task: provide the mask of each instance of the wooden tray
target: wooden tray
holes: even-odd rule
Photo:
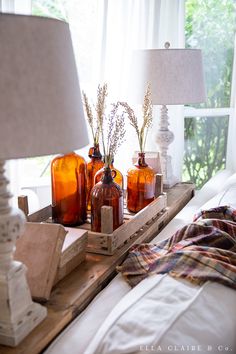
[[[90,217],[88,217],[88,222],[75,228],[83,229],[88,231],[88,237],[87,252],[89,252],[107,255],[113,255],[115,251],[139,233],[144,233],[151,222],[161,216],[165,210],[167,205],[167,198],[165,193],[161,193],[153,202],[136,214],[128,212],[125,207],[124,218],[124,224],[112,232],[111,225],[109,225],[109,217],[112,213],[112,207],[108,207],[106,206],[102,207],[102,232],[100,233],[91,231]],[[51,222],[51,206],[47,206],[33,214],[27,216],[28,221],[35,222]],[[162,219],[160,218],[160,224]]]
[[[125,207],[124,216],[124,223],[118,228],[112,232],[92,232],[90,223],[88,222],[79,227],[88,230],[88,240],[87,251],[89,252],[102,254],[107,255],[113,255],[116,250],[127,242],[139,233],[144,233],[148,227],[151,222],[161,216],[166,208],[167,204],[167,198],[164,193],[158,197],[151,203],[146,207],[137,213],[130,213]],[[104,227],[103,224],[103,216],[102,219],[102,229],[109,229],[109,209],[112,214],[112,207],[102,207],[102,217],[104,214]],[[161,217],[160,220],[161,223]]]

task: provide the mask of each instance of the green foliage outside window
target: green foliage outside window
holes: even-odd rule
[[[229,106],[230,102],[233,57],[235,32],[236,28],[236,0],[186,0],[186,23],[185,27],[186,43],[186,47],[193,48],[199,48],[203,50],[203,55],[207,93],[207,103],[200,106],[203,107],[216,108]]]
[[[66,6],[68,2],[68,0],[33,0],[32,3],[32,14],[38,16],[40,16],[55,17],[55,18],[67,21],[68,17],[66,10]]]
[[[225,162],[227,142],[228,120],[228,116],[220,117],[201,117],[185,118],[185,146],[184,169],[184,176],[185,180],[190,180],[194,182],[198,189],[211,178],[218,171],[225,168]]]
[[[186,0],[186,24],[185,28],[186,42],[186,47],[202,49],[207,93],[207,102],[195,107],[208,108],[221,108],[230,106],[230,101],[234,45],[234,41],[236,26],[236,0]],[[199,118],[185,118],[185,151],[183,175],[183,179],[193,181],[199,188],[213,175],[219,170],[225,168],[226,147],[227,143],[228,123],[228,117],[203,117]]]

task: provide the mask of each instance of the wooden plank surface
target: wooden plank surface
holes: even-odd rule
[[[116,266],[120,264],[124,259],[131,245],[140,242],[148,242],[172,219],[191,198],[194,192],[194,185],[181,183],[166,191],[167,193],[167,211],[161,215],[162,221],[159,225],[159,230],[157,230],[155,219],[151,221],[147,228],[138,234],[130,241],[120,248],[113,256],[109,256],[94,254],[86,254],[86,261],[80,264],[80,266],[59,282],[53,290],[50,299],[46,304],[48,311],[48,317],[36,328],[15,348],[0,346],[0,354],[38,354],[51,342],[63,328],[85,308],[92,299],[107,283],[114,275]]]

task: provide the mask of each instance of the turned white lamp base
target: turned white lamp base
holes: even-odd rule
[[[168,129],[169,123],[168,110],[166,106],[167,105],[163,105],[161,109],[161,114],[158,132],[157,131],[156,137],[156,141],[159,147],[160,153],[161,164],[163,176],[163,182],[164,188],[170,188],[175,185],[178,181],[177,177],[174,176],[171,162],[171,158],[168,154],[167,156],[168,146],[173,142],[174,138],[174,134]]]
[[[4,274],[0,274],[0,343],[9,346],[15,346],[21,342],[46,316],[47,314],[46,308],[32,301],[29,289],[25,277],[26,268],[21,262],[12,262],[11,268]]]
[[[20,210],[11,208],[9,204],[10,195],[7,189],[7,180],[4,175],[4,161],[0,161],[0,343],[9,346],[16,346],[24,338],[46,317],[47,313],[46,308],[32,301],[30,291],[25,277],[26,267],[21,263],[13,260],[13,254],[16,240],[23,232],[25,220],[24,214]]]
[[[173,173],[171,161],[172,160],[171,156],[168,155],[167,154],[165,164],[166,162],[166,167],[165,178],[163,178],[163,187],[166,188],[170,188],[174,186],[175,184],[179,182],[177,178],[177,177],[174,176]]]

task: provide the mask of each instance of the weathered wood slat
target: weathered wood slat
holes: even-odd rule
[[[161,174],[156,174],[155,192],[155,196],[157,197],[163,193],[163,175]]]
[[[28,197],[25,195],[20,195],[22,196],[18,196],[18,205],[19,209],[21,209],[24,213],[27,219],[29,212],[28,201]]]
[[[133,217],[130,221],[122,225],[117,229],[113,232],[112,247],[111,252],[114,252],[114,250],[124,243],[125,240],[129,238],[151,219],[157,215],[163,210],[166,208],[167,204],[167,199],[166,194],[163,194],[146,207],[136,214]]]
[[[75,256],[66,263],[59,267],[58,266],[56,277],[54,281],[54,285],[56,284],[68,274],[74,270],[77,267],[85,260],[86,256],[86,250],[85,252],[86,247],[84,247],[84,250],[75,255]]]
[[[102,233],[111,234],[113,231],[113,208],[109,206],[103,206],[101,209],[101,231]]]
[[[33,222],[40,222],[45,221],[50,218],[52,214],[52,210],[51,205],[50,205],[34,213],[28,215],[28,221]]]

